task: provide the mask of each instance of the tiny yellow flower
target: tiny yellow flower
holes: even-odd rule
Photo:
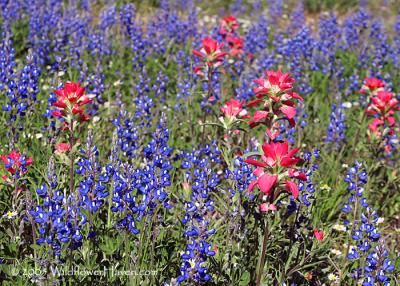
[[[321,188],[322,190],[331,191],[331,189],[328,185],[328,183],[327,185],[326,183],[322,185]]]

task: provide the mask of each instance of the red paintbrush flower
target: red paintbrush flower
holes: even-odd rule
[[[220,34],[224,37],[235,32],[239,27],[239,25],[237,22],[236,18],[233,16],[229,15],[229,16],[224,17],[221,22],[220,29]]]
[[[373,122],[368,125],[368,128],[371,134],[375,134],[377,136],[381,136],[381,132],[379,131],[379,127],[384,125],[384,121],[378,118],[374,118]]]
[[[245,113],[245,110],[243,109],[244,101],[240,101],[236,99],[232,98],[230,100],[225,103],[223,107],[220,109],[224,116],[229,118],[234,117],[238,117],[241,113]]]
[[[286,74],[279,70],[277,71],[265,71],[266,77],[267,78],[263,78],[254,80],[259,86],[253,89],[256,94],[264,94],[269,93],[273,95],[276,95],[287,92],[293,88],[293,84],[295,80],[291,78],[289,73]]]
[[[303,98],[296,93],[292,91],[294,79],[290,77],[290,74],[285,74],[280,71],[267,71],[266,74],[267,78],[263,78],[254,80],[259,86],[253,89],[257,98],[249,102],[246,107],[250,107],[260,105],[262,109],[255,111],[253,118],[249,122],[250,127],[252,128],[260,124],[263,124],[267,126],[267,134],[272,141],[277,137],[276,130],[271,130],[272,125],[280,119],[288,120],[291,126],[295,126],[294,118],[296,114],[296,108],[294,99],[303,100]]]
[[[378,115],[380,121],[376,120],[378,118],[375,118],[373,123],[370,124],[370,130],[375,133],[377,127],[383,124],[377,124],[380,122],[387,123],[391,127],[396,124],[394,114],[395,111],[399,110],[399,105],[398,107],[399,101],[395,97],[393,93],[384,91],[380,91],[374,96],[370,98],[370,104],[365,111],[366,113],[374,116]]]
[[[273,143],[264,143],[262,146],[264,153],[261,158],[263,162],[259,162],[255,160],[251,159],[247,159],[246,162],[253,165],[260,167],[267,167],[265,166],[273,167],[277,166],[284,167],[289,167],[295,165],[300,161],[293,156],[299,151],[299,148],[295,148],[289,151],[288,148],[288,142],[286,141],[282,143],[278,142],[278,143],[271,142]]]
[[[93,101],[89,97],[85,95],[85,89],[78,83],[71,82],[67,82],[62,89],[59,89],[54,91],[57,96],[57,101],[53,103],[53,106],[57,107],[58,109],[52,112],[52,115],[56,117],[65,117],[69,115],[78,115],[80,121],[85,121],[90,118],[84,112],[83,106]]]
[[[383,87],[386,85],[382,81],[376,78],[365,78],[364,81],[364,85],[361,87],[360,92],[363,93],[369,92],[372,93],[376,91],[383,90]]]
[[[324,238],[324,232],[321,230],[320,232],[318,229],[314,229],[314,234],[315,238],[319,241],[322,241]]]
[[[300,160],[294,156],[299,150],[299,148],[295,148],[291,150],[288,150],[288,142],[286,141],[282,143],[266,143],[262,145],[263,153],[261,156],[261,161],[249,158],[245,160],[245,162],[257,167],[253,173],[256,175],[257,179],[250,183],[249,187],[249,191],[253,191],[254,187],[258,186],[261,192],[264,193],[269,196],[274,187],[279,186],[292,194],[294,198],[298,198],[299,191],[297,185],[289,179],[294,178],[305,181],[306,179],[306,175],[292,167],[300,162]]]
[[[399,102],[395,97],[393,93],[385,91],[379,91],[376,96],[371,97],[371,102],[366,111],[369,114],[386,114],[391,111],[398,109],[398,106],[397,106]]]
[[[244,45],[244,42],[242,38],[234,36],[230,36],[226,39],[230,48],[229,54],[233,57],[235,57],[244,53],[243,49]]]
[[[202,60],[204,64],[199,66],[195,66],[194,70],[196,74],[204,76],[204,70],[210,68],[214,68],[218,67],[222,64],[224,56],[228,53],[222,51],[223,43],[220,44],[215,40],[211,38],[205,38],[202,42],[202,46],[203,46],[201,50],[192,50],[192,54],[198,57]]]
[[[60,143],[56,145],[55,148],[56,153],[63,153],[69,151],[71,149],[71,145],[68,143]]]

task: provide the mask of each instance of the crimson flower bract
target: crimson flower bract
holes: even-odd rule
[[[236,99],[232,98],[230,100],[226,102],[220,110],[224,115],[224,116],[229,118],[234,117],[236,117],[245,110],[243,109],[244,101],[240,101]]]
[[[365,84],[361,87],[360,92],[363,93],[367,92],[367,91],[372,93],[376,91],[383,90],[383,87],[386,85],[382,81],[376,78],[365,78],[364,83]]]
[[[59,89],[54,91],[57,96],[57,101],[52,104],[59,109],[52,112],[53,116],[60,117],[66,117],[70,115],[78,115],[80,121],[85,121],[89,120],[89,116],[86,114],[84,112],[83,106],[93,101],[89,97],[85,95],[85,89],[78,83],[71,82],[67,82],[62,89]]]
[[[229,15],[229,16],[224,17],[221,22],[220,30],[220,34],[223,36],[225,36],[233,33],[239,28],[239,24],[237,22],[236,18],[233,16]]]
[[[295,155],[299,150],[299,148],[295,148],[291,150],[288,149],[288,142],[286,141],[281,143],[265,143],[262,145],[263,153],[261,156],[261,161],[253,159],[246,159],[245,162],[257,167],[254,172],[257,178],[249,186],[249,191],[253,191],[254,187],[258,186],[261,192],[265,193],[266,195],[270,195],[274,187],[279,187],[288,191],[292,194],[294,198],[298,198],[299,191],[297,185],[290,179],[295,178],[301,180],[306,180],[306,176],[295,168],[292,167],[301,162],[300,159],[296,158]]]
[[[208,37],[202,41],[202,46],[203,46],[201,50],[192,50],[192,54],[198,57],[203,61],[205,65],[200,65],[195,67],[194,70],[196,74],[204,76],[203,70],[207,68],[214,68],[218,67],[222,64],[224,56],[228,54],[222,51],[223,43],[219,44],[216,40]]]

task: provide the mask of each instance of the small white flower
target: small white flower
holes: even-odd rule
[[[343,169],[344,168],[348,168],[348,164],[342,164]]]
[[[344,108],[350,109],[352,107],[352,103],[350,102],[344,102],[342,105],[343,109]]]
[[[328,280],[333,281],[338,281],[338,277],[334,274],[330,273],[328,276]]]
[[[43,134],[41,133],[37,133],[36,135],[35,133],[35,138],[38,139],[42,138],[43,136]]]
[[[15,211],[8,211],[3,217],[7,219],[13,219],[17,214],[17,212]]]
[[[58,71],[58,76],[61,77],[66,74],[65,73],[64,71],[60,71],[59,73]]]
[[[247,110],[244,109],[242,110],[241,111],[239,114],[240,117],[247,115]]]
[[[333,226],[333,230],[334,229],[338,231],[343,231],[343,232],[347,230],[346,227],[346,226],[340,224],[336,224]]]
[[[377,224],[379,224],[383,223],[385,219],[383,217],[379,217],[377,221]]]
[[[337,256],[343,255],[342,254],[342,252],[340,250],[336,249],[332,249],[331,252],[332,253],[336,255]]]

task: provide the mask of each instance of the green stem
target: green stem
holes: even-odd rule
[[[70,193],[73,194],[74,192],[74,184],[75,186],[74,177],[74,163],[75,159],[73,149],[75,143],[74,132],[74,122],[75,121],[71,120],[70,129],[70,139],[69,137],[70,145],[70,168],[69,172],[70,182],[69,181]]]
[[[264,267],[266,256],[267,245],[269,233],[268,232],[268,223],[269,222],[265,221],[264,230],[264,234],[261,257],[260,256],[259,268],[257,274],[256,282],[256,286],[260,286],[263,274]]]

